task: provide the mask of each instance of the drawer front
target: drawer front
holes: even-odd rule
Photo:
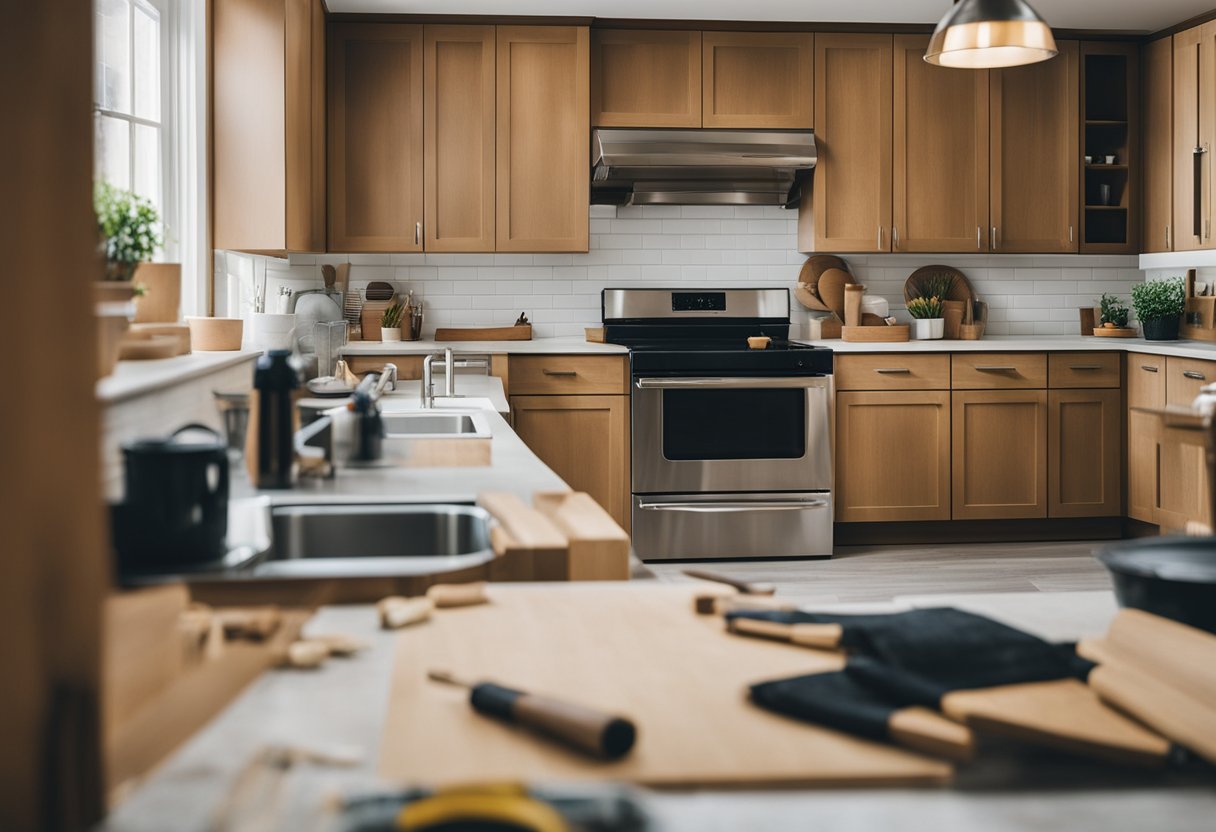
[[[1166,400],[1166,391],[1167,369],[1165,357],[1134,352],[1128,354],[1126,359],[1127,395],[1128,407],[1152,408],[1157,409],[1164,407]]]
[[[619,395],[628,393],[628,363],[625,355],[512,355],[509,360],[509,377],[510,395]]]
[[[958,353],[953,355],[951,368],[952,388],[957,390],[980,389],[1034,389],[1047,387],[1047,357],[1045,353]]]
[[[1121,354],[1117,352],[1087,352],[1085,353],[1053,353],[1048,355],[1048,380],[1050,388],[1117,388],[1121,386]]]
[[[1202,387],[1216,382],[1216,362],[1194,359],[1171,357],[1166,357],[1166,403],[1170,405],[1190,406]]]
[[[950,388],[950,356],[946,354],[916,354],[883,353],[877,354],[836,355],[834,373],[837,390],[944,390]]]

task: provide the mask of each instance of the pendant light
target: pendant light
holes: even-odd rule
[[[924,58],[929,63],[947,67],[977,69],[1008,67],[1029,64],[1047,60],[1055,56],[1058,50],[1050,28],[1026,0],[958,0],[942,19],[934,32]]]

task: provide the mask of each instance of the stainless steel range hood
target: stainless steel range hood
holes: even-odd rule
[[[801,181],[810,175],[817,157],[813,132],[689,129],[648,129],[596,128],[593,138],[592,202],[598,204],[633,205],[777,205],[791,207],[797,206]]]

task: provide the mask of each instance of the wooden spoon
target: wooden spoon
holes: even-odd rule
[[[820,297],[825,305],[842,321],[844,320],[844,285],[854,283],[852,276],[848,273],[839,269],[830,269],[821,274],[818,286]]]

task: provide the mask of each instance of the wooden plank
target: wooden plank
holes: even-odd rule
[[[477,503],[495,517],[499,525],[492,530],[492,542],[498,558],[489,565],[490,579],[496,581],[568,580],[568,546],[566,536],[547,517],[514,494],[502,492],[486,492],[479,495]]]
[[[555,588],[497,585],[488,586],[489,604],[435,617],[425,626],[399,633],[389,710],[380,767],[386,779],[422,785],[506,779],[523,781],[613,779],[658,786],[861,785],[942,783],[951,775],[950,765],[890,746],[866,741],[769,713],[744,701],[749,683],[842,667],[841,655],[726,635],[718,618],[694,615],[691,604],[698,588],[594,583]],[[472,712],[464,691],[426,681],[428,669],[445,669],[461,677],[493,680],[629,716],[639,725],[639,741],[630,756],[612,763],[586,758]]]
[[[566,537],[568,542],[567,565],[567,580],[628,580],[630,576],[630,537],[589,494],[574,492],[539,492],[532,496],[537,510],[550,519]]]

